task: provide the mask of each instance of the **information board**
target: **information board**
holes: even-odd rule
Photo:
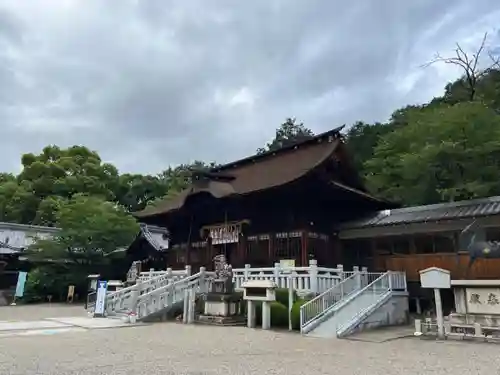
[[[95,304],[94,317],[103,317],[105,312],[105,303],[108,285],[107,281],[106,281],[101,280],[97,282],[97,291],[96,300]]]

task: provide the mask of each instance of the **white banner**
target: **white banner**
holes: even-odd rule
[[[105,303],[107,291],[108,284],[107,281],[98,281],[97,286],[96,302],[95,303],[94,317],[103,317],[105,312]]]
[[[217,228],[210,228],[210,236],[212,240],[212,244],[217,245],[215,244],[236,243],[239,241],[239,228],[236,226],[225,226]]]

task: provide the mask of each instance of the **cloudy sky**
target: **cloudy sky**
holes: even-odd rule
[[[317,133],[358,120],[383,122],[394,109],[406,104],[423,102],[442,93],[444,84],[459,74],[450,66],[420,67],[438,51],[445,55],[458,41],[466,48],[475,47],[485,31],[490,32],[489,44],[497,45],[500,4],[499,0],[355,0],[251,0],[0,0],[0,136],[3,142],[0,151],[0,170],[18,172],[21,153],[38,152],[48,143],[63,146],[83,144],[100,153],[104,160],[114,163],[123,171],[156,173],[165,167],[198,159],[222,162],[246,156],[272,138],[276,127],[287,117],[296,117]]]

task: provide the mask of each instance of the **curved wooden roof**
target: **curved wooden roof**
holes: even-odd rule
[[[287,184],[302,177],[331,157],[341,142],[340,135],[341,128],[337,128],[308,140],[276,151],[253,156],[212,169],[208,174],[208,179],[202,177],[174,198],[166,200],[155,207],[151,207],[135,214],[139,218],[154,216],[182,208],[187,198],[200,193],[207,193],[216,198],[221,198],[233,195],[242,195],[260,191]]]

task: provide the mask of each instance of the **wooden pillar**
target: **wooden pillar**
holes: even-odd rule
[[[301,240],[301,266],[306,267],[304,266],[308,266],[308,231],[306,230],[302,230],[301,233],[302,233]]]
[[[237,246],[237,249],[235,258],[233,267],[238,268],[244,267],[246,254],[247,240],[247,234],[240,236]]]
[[[273,232],[269,234],[268,247],[268,259],[270,263],[270,266],[273,266],[275,261],[276,261],[275,256],[275,248],[276,234],[277,233]]]

